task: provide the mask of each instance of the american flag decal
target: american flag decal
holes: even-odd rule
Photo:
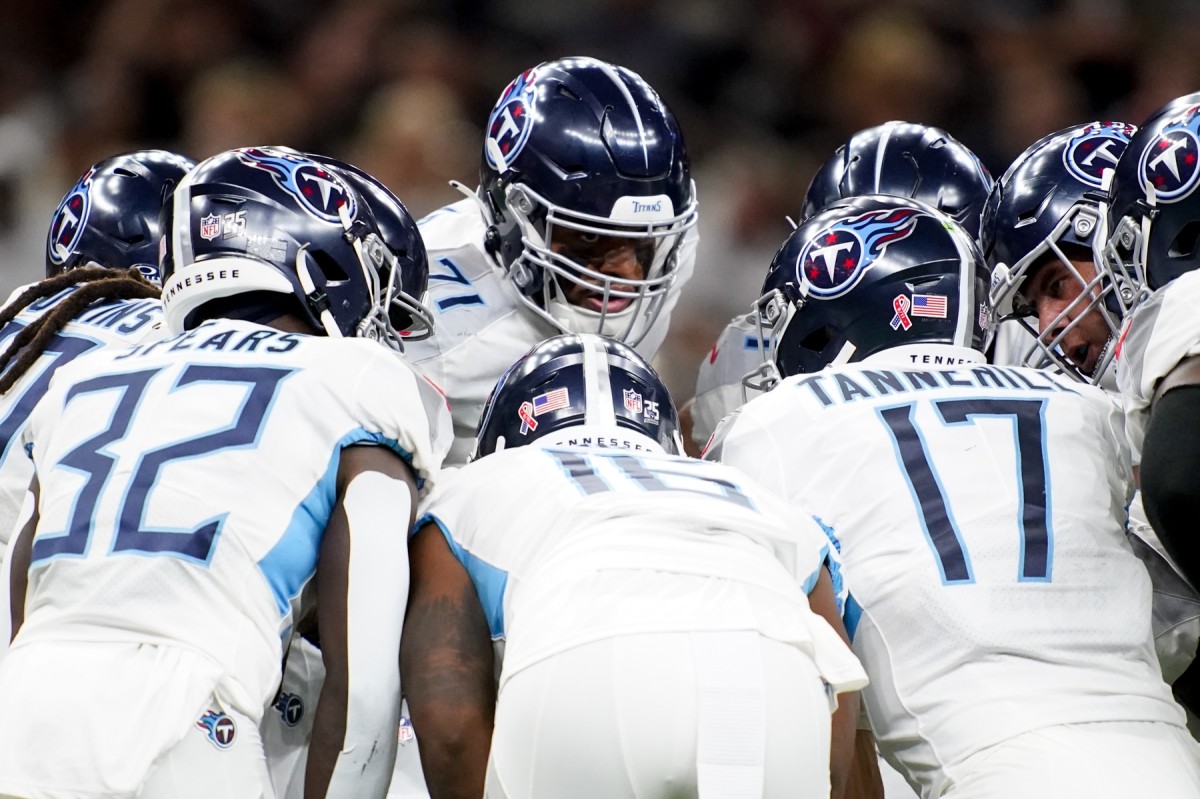
[[[533,414],[537,416],[567,407],[570,405],[568,390],[565,386],[551,391],[533,398]]]
[[[912,298],[911,315],[915,317],[942,318],[947,318],[947,298],[943,295],[930,295],[914,294]]]

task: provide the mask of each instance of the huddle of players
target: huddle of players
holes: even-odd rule
[[[35,479],[8,558],[17,638],[0,667],[0,795],[271,795],[258,728],[300,722],[278,660],[320,653],[304,779],[275,780],[279,794],[382,796],[391,776],[400,706],[397,651],[432,796],[868,795],[879,787],[852,772],[855,721],[860,688],[880,751],[925,795],[1195,796],[1200,789],[1200,756],[1154,658],[1148,573],[1125,542],[1124,510],[1133,486],[1121,414],[1105,392],[1071,378],[1099,376],[1104,343],[1068,339],[1114,293],[1127,313],[1154,280],[1092,282],[1048,325],[1030,288],[1046,268],[1040,252],[1008,262],[988,301],[989,274],[968,226],[983,200],[953,180],[990,180],[974,158],[941,131],[894,124],[872,131],[873,145],[829,167],[834,194],[797,227],[774,259],[752,316],[753,353],[771,353],[756,382],[769,390],[724,420],[701,462],[683,457],[674,405],[649,365],[694,258],[695,194],[675,119],[637,75],[590,59],[562,59],[523,73],[503,93],[489,121],[480,189],[415,226],[393,194],[351,166],[275,147],[229,151],[164,180],[162,332],[153,336],[155,289],[132,273],[75,268],[17,295],[0,319],[18,362],[7,374],[5,477]],[[1039,312],[1038,344],[1074,376],[983,362],[993,314],[1009,298],[1015,313]],[[139,177],[127,160],[110,172],[100,164],[63,200],[50,234],[51,269],[65,268],[98,183]],[[904,135],[911,183],[881,195],[879,159]],[[1091,166],[1118,125],[1071,131],[1101,147],[1058,158]],[[954,155],[941,174],[921,159],[940,150]],[[1086,281],[1066,247],[1047,246]],[[1146,263],[1151,244],[1127,244]],[[1159,319],[1182,312],[1160,299]]]
[[[879,626],[878,638],[858,624],[854,645],[872,680],[863,697],[882,753],[925,795],[983,795],[985,774],[1058,762],[1028,783],[992,773],[1004,795],[1153,795],[1194,793],[1195,748],[1178,761],[1193,774],[1170,789],[1146,786],[1147,773],[1131,759],[1104,769],[1096,759],[1109,741],[1079,761],[1053,749],[1046,736],[1076,734],[1089,714],[1060,695],[1039,710],[1025,696],[1018,719],[988,707],[993,697],[968,698],[999,684],[986,665],[1001,663],[1005,679],[1030,679],[1040,693],[1052,682],[1034,675],[1039,658],[1063,666],[1074,651],[1093,672],[1087,685],[1114,700],[1128,689],[1100,688],[1101,672],[1144,645],[1151,620],[1161,674],[1191,699],[1200,602],[1192,583],[1198,571],[1190,532],[1182,522],[1197,497],[1194,395],[1196,323],[1186,308],[1200,220],[1195,149],[1200,102],[1200,93],[1169,102],[1139,127],[1113,122],[1080,125],[1046,136],[1018,158],[994,187],[968,152],[939,130],[893,123],[859,133],[816,175],[805,202],[807,217],[775,256],[755,309],[731,322],[701,373],[693,407],[693,447],[731,410],[708,443],[705,456],[731,462],[779,489],[844,534],[842,551],[849,590]],[[871,453],[872,434],[888,443],[918,515],[896,529],[923,529],[943,586],[970,586],[987,600],[972,619],[970,591],[957,587],[953,607],[938,607],[951,593],[922,592],[916,605],[889,592],[912,591],[916,577],[882,571],[900,538],[887,538],[882,552],[855,540],[882,517],[895,516],[904,490],[874,473],[890,461],[887,445]],[[937,250],[911,244],[918,234],[895,202],[868,193],[904,196],[941,209],[982,242],[971,294],[922,272]],[[1017,529],[1009,533],[1021,592],[988,596],[977,570],[996,564],[995,552],[976,557],[970,531],[995,521],[998,484],[1014,487]],[[942,660],[936,674],[912,666],[932,659],[930,642],[949,639],[960,660]],[[1127,594],[1099,574],[1118,565],[1138,576],[1138,589]],[[1134,501],[1125,542],[1122,535],[1139,461],[1147,522]],[[934,698],[953,708],[955,730],[937,731]],[[966,435],[967,429],[998,424],[1009,445]],[[1154,711],[1125,692],[1115,719]],[[926,353],[915,345],[925,337],[976,351]],[[933,617],[911,641],[896,635],[913,630],[915,610]],[[1077,407],[1056,421],[1056,410],[1090,395],[1094,413]],[[1081,612],[1086,602],[1113,603],[1098,617]],[[842,408],[853,418],[876,416],[875,423],[840,424]],[[965,391],[962,399],[939,398],[938,387]],[[991,367],[979,364],[991,332]],[[938,363],[965,365],[941,372],[924,371]],[[1178,743],[1157,743],[1160,751],[1183,752]],[[793,388],[814,411],[800,413]],[[916,390],[930,403],[901,401]],[[1091,530],[1072,545],[1071,528]],[[1027,613],[1010,616],[1019,595]],[[1132,548],[1146,568],[1133,567]],[[1069,749],[1094,746],[1079,738]],[[1034,374],[1014,366],[1044,367]]]

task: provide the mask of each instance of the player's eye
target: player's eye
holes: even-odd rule
[[[1065,299],[1068,289],[1068,279],[1064,276],[1058,276],[1049,285],[1046,292],[1047,296],[1052,299]]]

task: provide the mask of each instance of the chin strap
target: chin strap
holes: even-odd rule
[[[305,244],[298,249],[296,256],[296,271],[309,308],[316,314],[327,335],[331,337],[342,337],[342,333],[335,320],[330,310],[330,301],[328,296],[324,291],[317,288],[309,272],[308,259],[304,254],[309,244]]]
[[[486,223],[491,224],[492,220],[490,210],[478,193],[459,181],[451,180],[449,185],[473,201],[478,207],[482,217]]]

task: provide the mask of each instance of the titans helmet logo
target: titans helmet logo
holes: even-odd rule
[[[1092,188],[1101,189],[1104,170],[1114,168],[1136,129],[1133,125],[1117,122],[1094,122],[1071,138],[1062,155],[1065,167],[1072,176]]]
[[[796,279],[798,285],[806,285],[809,294],[825,299],[831,299],[848,293],[859,281],[864,273],[882,256],[889,245],[911,235],[918,218],[925,215],[915,209],[900,208],[889,210],[872,211],[850,219],[839,220],[823,230],[805,245],[796,262]]]
[[[350,219],[355,218],[357,211],[354,195],[344,181],[321,165],[300,155],[267,148],[249,148],[239,152],[238,157],[243,163],[270,173],[278,185],[297,200],[302,209],[310,215],[323,221],[335,223],[340,221],[339,208],[346,206]]]
[[[57,265],[63,265],[74,251],[86,226],[91,209],[90,188],[95,169],[91,169],[85,173],[61,202],[53,214],[47,241],[47,250],[50,261]]]
[[[1152,191],[1156,202],[1176,202],[1190,195],[1195,189],[1200,172],[1200,104],[1188,108],[1166,125],[1158,136],[1150,140],[1141,154],[1138,165],[1138,174],[1142,189],[1149,197]]]
[[[530,102],[532,98],[532,84],[536,78],[535,69],[524,72],[506,87],[489,116],[485,144],[485,158],[491,167],[502,173],[508,169],[508,165],[521,151],[528,139],[534,123],[530,110]]]

